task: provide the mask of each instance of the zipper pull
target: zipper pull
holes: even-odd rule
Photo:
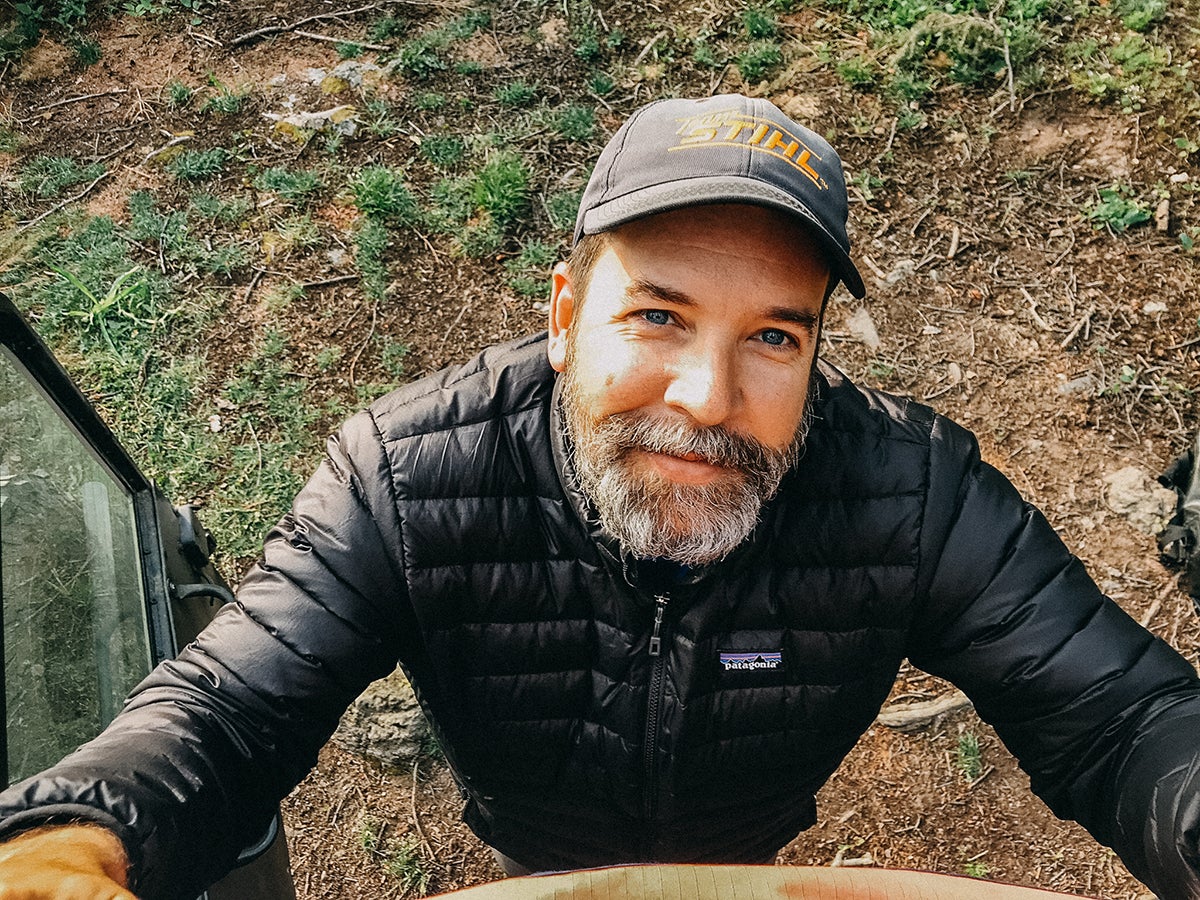
[[[649,644],[649,655],[652,657],[658,657],[661,653],[661,631],[665,610],[668,600],[666,595],[659,594],[655,596],[656,610],[652,633]]]

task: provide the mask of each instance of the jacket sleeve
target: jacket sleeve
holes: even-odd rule
[[[0,794],[0,836],[49,821],[93,820],[116,830],[130,855],[134,892],[144,898],[193,897],[232,866],[240,849],[261,835],[278,803],[307,773],[345,708],[368,683],[391,672],[412,634],[398,556],[399,535],[387,458],[369,413],[355,416],[329,444],[327,456],[283,520],[267,535],[262,558],[243,583],[236,602],[223,608],[206,630],[174,660],[161,664],[141,683],[109,729],[49,770]]]
[[[920,587],[925,601],[915,626],[912,662],[962,687],[1029,774],[1033,789],[1059,817],[1075,819],[1118,854],[1132,872],[1164,898],[1200,897],[1200,688],[1194,668],[1164,642],[1150,634],[1101,593],[1041,514],[1022,500],[1006,479],[979,459],[976,443],[966,432],[939,418],[934,425],[926,515],[922,530]]]

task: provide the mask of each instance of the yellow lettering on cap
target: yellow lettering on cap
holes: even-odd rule
[[[783,155],[790,158],[796,153],[799,148],[799,143],[793,140],[785,145],[784,143],[785,139],[783,133],[776,129],[771,135],[764,146],[764,150],[771,150],[781,146],[783,149]]]
[[[815,183],[820,187],[820,177],[816,170],[809,165],[808,161],[812,155],[811,151],[806,149],[794,163],[801,171]]]
[[[680,139],[680,145],[686,145],[711,141],[716,138],[718,130],[716,127],[708,127],[701,125],[697,125]]]
[[[748,142],[753,145],[759,144],[770,128],[767,124],[760,124],[755,130]]]
[[[751,123],[742,121],[736,121],[730,124],[730,129],[725,137],[725,141],[731,142],[736,140],[744,129],[749,127]]]

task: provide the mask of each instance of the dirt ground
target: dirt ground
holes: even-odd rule
[[[1200,274],[1173,235],[1191,211],[1192,171],[1152,117],[1094,105],[1067,88],[1046,90],[1009,103],[1008,94],[948,93],[929,127],[901,131],[874,95],[852,90],[826,69],[801,66],[767,84],[743,86],[732,71],[680,83],[681,92],[740,88],[766,94],[796,117],[834,131],[847,169],[885,174],[851,184],[851,237],[870,295],[861,304],[839,291],[827,313],[822,354],[860,382],[924,400],[978,434],[984,455],[1045,513],[1109,595],[1195,663],[1200,652],[1200,619],[1158,558],[1154,538],[1108,508],[1105,476],[1128,465],[1156,474],[1188,445],[1200,422],[1193,397],[1200,369]],[[1137,898],[1146,892],[1111,854],[1075,825],[1057,820],[1029,791],[1028,780],[992,732],[969,711],[960,709],[910,734],[875,725],[818,796],[821,821],[782,850],[780,863],[809,865],[870,864],[973,874],[1094,897]],[[323,4],[278,1],[231,5],[205,26],[168,28],[143,18],[120,17],[98,30],[102,61],[80,72],[34,54],[49,71],[7,73],[2,104],[36,142],[98,156],[115,151],[125,163],[87,202],[90,211],[121,216],[128,191],[161,178],[141,160],[168,139],[161,124],[163,85],[182,75],[209,72],[219,80],[260,86],[248,110],[219,124],[196,117],[180,128],[263,131],[263,114],[276,100],[270,80],[339,61],[330,44],[282,36],[230,48],[231,39],[266,24],[316,15]],[[397,897],[456,888],[501,876],[488,853],[458,820],[460,799],[443,765],[427,759],[414,771],[391,772],[330,746],[317,769],[283,804],[298,892],[302,900]],[[306,306],[273,312],[261,302],[279,272],[236,274],[227,307],[211,336],[217,365],[234,366],[263,317],[281,314],[303,355],[332,342],[366,349],[373,334],[387,335],[409,346],[408,372],[415,377],[466,357],[483,345],[542,328],[543,306],[503,285],[501,259],[457,258],[441,238],[396,236],[389,303],[372,303],[343,271],[313,258],[299,277],[313,283]],[[1079,212],[1095,191],[1117,179],[1164,186],[1169,232],[1150,225],[1121,235],[1093,227]],[[530,50],[530,19],[553,20],[554,10],[519,8],[516,23],[497,21],[486,36],[488,63],[502,79],[540,69],[547,80],[579,78],[551,49]],[[906,667],[897,683],[893,703],[947,696],[950,686]],[[600,109],[601,140],[649,93],[630,82]],[[559,175],[586,165],[596,146],[547,149],[547,172]],[[323,209],[323,229],[348,228],[354,212],[336,199]],[[960,764],[963,735],[978,737],[980,769],[968,778]],[[652,36],[635,28],[636,9],[615,4],[603,8],[643,43]],[[380,364],[369,348],[341,378],[369,380]],[[385,160],[404,154],[404,135],[368,151]],[[402,82],[388,88],[401,106],[416,90]],[[311,390],[336,392],[338,384],[313,376]],[[409,7],[413,16],[436,16],[440,4]],[[412,847],[416,863],[397,863],[396,848]],[[804,6],[790,24],[799,31],[812,11]]]

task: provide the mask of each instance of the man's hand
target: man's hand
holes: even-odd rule
[[[0,845],[0,900],[137,900],[126,888],[128,860],[120,839],[108,829],[94,825],[67,825],[41,828],[22,834]]]

